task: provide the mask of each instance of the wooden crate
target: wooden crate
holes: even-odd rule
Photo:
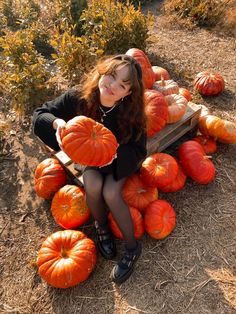
[[[173,124],[166,125],[162,130],[152,137],[147,140],[147,146],[148,156],[156,152],[160,152],[164,150],[169,146],[179,139],[185,134],[196,127],[198,123],[198,119],[201,111],[201,107],[193,103],[189,102],[188,106],[187,111],[183,118],[177,122]],[[63,151],[58,151],[60,152],[55,153],[55,157],[59,160],[73,180],[78,186],[83,186],[82,170],[85,167],[74,163]]]

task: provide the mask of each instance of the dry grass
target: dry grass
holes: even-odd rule
[[[170,201],[177,213],[177,226],[173,233],[163,241],[155,241],[146,235],[142,238],[143,252],[132,277],[122,285],[118,287],[111,282],[109,275],[115,261],[106,261],[99,256],[95,270],[87,281],[75,287],[66,290],[54,289],[41,280],[34,265],[37,252],[43,240],[51,233],[60,229],[54,222],[50,212],[50,203],[36,197],[33,187],[34,170],[37,164],[47,156],[39,147],[30,133],[30,119],[24,121],[24,125],[14,124],[15,135],[11,135],[4,144],[0,153],[0,275],[1,282],[0,291],[0,313],[29,314],[75,314],[82,313],[95,314],[113,313],[118,314],[129,313],[172,314],[176,313],[193,314],[236,314],[235,289],[235,276],[236,214],[235,210],[236,196],[236,146],[218,144],[218,149],[212,160],[217,168],[216,180],[206,186],[199,185],[188,179],[186,185],[182,191],[175,193],[160,193],[160,197]],[[192,92],[194,102],[203,104],[211,108],[212,112],[225,118],[236,121],[235,97],[236,93],[235,74],[236,57],[235,52],[235,41],[221,33],[211,32],[195,28],[194,32],[164,24],[164,19],[159,13],[159,8],[154,2],[150,7],[156,15],[156,27],[149,33],[156,41],[150,45],[149,52],[152,63],[167,68],[173,78]],[[192,82],[196,73],[205,69],[216,70],[222,73],[226,80],[226,90],[220,95],[213,98],[204,98],[193,91]],[[89,236],[95,238],[90,221],[82,230]],[[119,253],[122,249],[122,243],[118,240]]]

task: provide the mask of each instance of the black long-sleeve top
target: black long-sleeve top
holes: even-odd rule
[[[33,133],[37,136],[47,145],[57,151],[59,148],[55,135],[55,131],[53,128],[53,121],[58,118],[65,120],[66,122],[78,115],[84,115],[86,105],[86,101],[78,96],[78,92],[74,90],[70,90],[53,100],[47,102],[35,110],[33,117]],[[146,157],[146,135],[144,132],[138,141],[135,140],[135,134],[133,134],[130,140],[125,144],[120,144],[117,150],[117,158],[109,165],[98,169],[105,173],[113,173],[114,180],[120,180],[120,179],[128,176],[139,169],[141,161]],[[106,127],[115,135],[119,144],[119,131],[117,121],[117,117],[119,110],[119,104],[104,117],[103,125]],[[102,106],[103,110],[106,112],[107,108]]]

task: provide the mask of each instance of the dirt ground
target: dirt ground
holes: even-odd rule
[[[27,313],[56,314],[94,313],[98,314],[113,313],[119,314],[126,313],[172,314],[176,313],[193,314],[232,314],[236,313],[236,180],[236,145],[227,145],[218,143],[218,150],[212,159],[216,167],[217,173],[214,182],[207,185],[199,185],[188,179],[186,185],[182,191],[174,193],[160,193],[158,197],[168,200],[173,206],[177,215],[177,225],[173,233],[163,241],[157,241],[144,234],[142,239],[143,253],[131,278],[120,286],[113,285],[109,277],[110,272],[116,261],[106,261],[99,254],[96,267],[89,279],[76,287],[63,290],[50,287],[38,275],[34,263],[39,248],[46,237],[61,228],[54,222],[50,212],[50,203],[39,198],[34,191],[33,183],[34,171],[38,163],[49,156],[39,146],[32,135],[30,127],[30,120],[26,119],[21,126],[10,112],[14,127],[1,149],[0,156],[0,294],[0,313],[23,314]],[[189,88],[192,93],[194,103],[204,104],[220,117],[236,122],[236,39],[218,31],[211,31],[200,29],[189,31],[175,25],[167,24],[165,19],[160,13],[160,1],[154,1],[149,7],[155,15],[156,20],[154,29],[150,30],[149,47],[148,51],[152,64],[165,67],[180,86]],[[226,80],[226,90],[220,95],[212,98],[202,97],[193,91],[192,81],[196,73],[206,69],[220,72]],[[91,222],[79,229],[94,238]],[[118,241],[118,247],[122,250],[122,243]]]

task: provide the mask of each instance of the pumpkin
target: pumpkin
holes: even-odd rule
[[[175,192],[179,191],[184,187],[187,177],[183,170],[181,165],[179,163],[178,165],[178,172],[176,178],[169,184],[161,187],[160,190],[161,191],[167,193],[171,192]]]
[[[83,165],[96,166],[102,166],[111,162],[115,158],[118,145],[116,138],[111,131],[99,123],[90,118],[83,116],[77,116],[67,122],[63,130],[61,135],[62,145],[63,151],[75,162]]]
[[[96,263],[96,248],[94,242],[83,233],[79,231],[71,230],[65,230],[63,231],[58,231],[49,236],[42,244],[37,256],[38,273],[46,282],[55,287],[60,288],[66,288],[74,286],[87,279],[94,268]]]
[[[187,106],[188,102],[186,98],[184,96],[176,94],[171,94],[173,95],[168,95],[164,97],[166,98],[168,105],[168,115],[167,122],[168,124],[177,122],[178,121],[184,116],[187,110]]]
[[[195,137],[191,139],[195,141],[196,141],[201,144],[202,148],[203,146],[204,151],[206,154],[210,154],[215,153],[217,149],[217,145],[215,140],[214,139],[204,135],[198,135]]]
[[[54,220],[61,226],[66,229],[71,229],[79,227],[83,224],[89,219],[90,215],[90,211],[86,204],[85,198],[85,194],[84,190],[80,187],[73,185],[66,185],[60,189],[56,193],[53,198],[51,206],[51,210]]]
[[[144,93],[145,115],[146,113],[147,121],[147,136],[150,137],[152,136],[161,130],[166,124],[166,123],[168,116],[168,106],[167,101],[164,96],[160,93],[154,90],[152,90],[146,89]]]
[[[153,89],[154,89],[160,92],[164,95],[177,94],[179,93],[179,87],[177,83],[173,80],[159,80],[161,81],[156,81],[153,85]]]
[[[152,69],[151,63],[150,62],[147,56],[142,50],[135,48],[130,48],[126,53],[126,55],[128,55],[132,57],[140,64],[142,71],[142,77],[143,83],[145,88],[152,88],[152,86],[155,81],[155,75]]]
[[[144,212],[145,208],[149,205],[148,204],[158,198],[158,192],[156,188],[147,187],[143,182],[141,179],[139,174],[135,173],[134,173],[126,179],[125,183],[122,190],[122,194],[124,199],[128,205],[129,206],[137,208],[141,213]]]
[[[170,203],[165,200],[159,199],[160,200],[156,200],[149,204],[146,210],[144,217],[144,222],[145,230],[149,235],[150,236],[155,239],[163,239],[167,237],[173,230],[175,228],[176,222],[176,214],[173,208]]]
[[[216,140],[222,143],[232,144],[236,143],[236,123],[226,120],[220,118],[214,115],[206,114],[199,116],[199,124],[198,124],[200,132],[204,135],[213,137]]]
[[[189,90],[185,88],[180,87],[179,90],[179,95],[185,96],[184,97],[188,100],[186,101],[191,101],[192,97]]]
[[[178,151],[179,155],[179,159],[182,166],[186,174],[199,184],[207,184],[214,180],[215,176],[215,167],[211,160],[206,156],[204,150],[201,145],[197,141],[190,140],[181,144]]]
[[[207,96],[213,96],[217,95],[223,91],[225,86],[225,83],[223,77],[218,73],[211,73],[207,71],[204,71],[197,74],[193,83],[195,91],[196,90],[201,94]]]
[[[54,158],[47,158],[39,164],[36,168],[34,176],[34,184],[35,190],[38,196],[43,198],[46,199],[51,199],[55,193],[57,191],[64,185],[66,184],[66,173],[62,166],[58,160]]]
[[[154,73],[155,77],[155,81],[158,81],[162,79],[163,78],[165,80],[169,80],[170,78],[170,76],[167,70],[159,66],[152,66],[152,69]]]
[[[141,214],[138,209],[137,209],[133,207],[129,207],[134,227],[134,234],[136,239],[140,239],[143,236],[144,232],[144,228],[143,219]],[[115,221],[111,212],[110,211],[108,215],[109,225],[112,232],[116,238],[123,239],[123,235],[120,230],[116,222]]]
[[[146,158],[142,164],[140,171],[140,174],[141,178],[146,185],[152,187],[161,188],[166,185],[170,184],[176,177],[178,172],[178,164],[174,157],[168,154],[164,153],[155,153]]]

